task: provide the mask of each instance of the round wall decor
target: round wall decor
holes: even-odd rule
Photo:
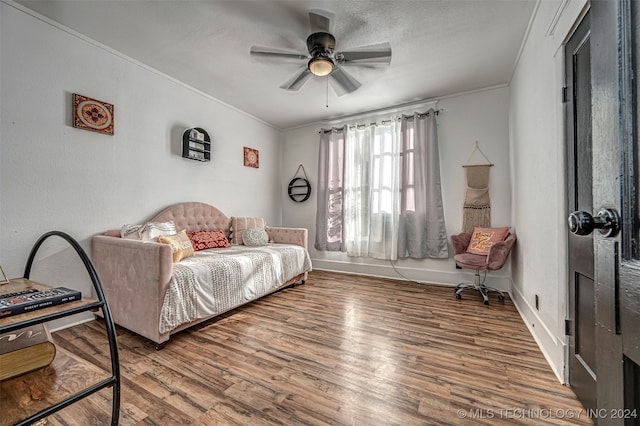
[[[310,197],[311,193],[311,186],[309,182],[307,177],[306,172],[302,164],[300,164],[297,169],[292,180],[289,182],[288,189],[288,194],[290,199],[298,203],[306,201]],[[305,177],[297,177],[297,176],[301,169]]]
[[[290,199],[296,202],[303,202],[307,200],[310,196],[311,192],[311,186],[309,182],[306,178],[297,177],[292,179],[289,183],[288,188],[288,194]]]

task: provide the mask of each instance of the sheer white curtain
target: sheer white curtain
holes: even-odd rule
[[[351,256],[361,256],[397,260],[398,225],[400,208],[400,176],[399,172],[400,160],[399,126],[396,120],[391,120],[388,124],[351,127],[347,130],[345,144],[345,163],[343,208],[344,216],[344,238],[347,254]]]

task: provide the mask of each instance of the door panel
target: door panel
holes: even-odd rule
[[[631,265],[626,266],[624,261],[620,273],[620,293],[621,299],[620,304],[621,308],[620,313],[621,329],[623,337],[623,342],[624,354],[631,360],[640,365],[640,334],[637,329],[640,328],[640,273]]]
[[[592,49],[593,191],[593,201],[596,208],[607,207],[617,209],[622,216],[622,231],[612,239],[595,234],[596,321],[597,365],[607,366],[607,373],[597,378],[598,408],[610,412],[626,409],[627,417],[600,419],[598,424],[625,425],[640,425],[640,382],[638,365],[640,361],[640,259],[638,251],[640,212],[637,195],[638,189],[638,72],[639,16],[638,12],[639,2],[626,0],[595,0],[591,2]]]
[[[638,401],[640,401],[640,366],[625,356],[623,360],[624,368],[624,375],[625,379],[624,387],[625,401],[624,406],[630,411],[639,409],[638,405]],[[629,420],[625,422],[629,425],[640,424],[640,421],[629,416]]]
[[[621,103],[620,112],[621,120],[620,151],[622,193],[621,208],[625,217],[622,235],[622,258],[619,274],[619,309],[624,371],[624,382],[623,391],[625,409],[636,410],[637,416],[634,421],[629,417],[624,424],[631,425],[640,425],[640,246],[640,203],[638,195],[638,189],[640,185],[638,131],[638,96],[640,85],[638,77],[638,60],[640,56],[640,5],[635,1],[622,6],[619,13],[623,38],[622,63],[629,65],[620,73],[621,85],[626,96]]]
[[[576,288],[576,299],[575,322],[576,326],[575,341],[575,354],[582,366],[591,375],[593,380],[596,381],[595,370],[596,362],[595,339],[595,322],[594,299],[594,282],[592,278],[577,273],[575,278]]]
[[[593,211],[592,183],[591,87],[590,60],[590,15],[586,14],[565,47],[565,78],[567,89],[567,101],[565,105],[567,127],[566,134],[568,211],[582,210],[589,212]],[[568,240],[569,268],[569,320],[570,324],[569,341],[569,382],[578,397],[586,408],[596,409],[596,378],[595,310],[594,253],[593,239],[570,234]]]
[[[623,350],[626,357],[637,365],[640,364],[640,308],[640,201],[637,190],[640,186],[638,132],[638,121],[640,114],[638,107],[638,95],[640,86],[637,69],[640,52],[640,5],[635,1],[629,3],[623,23],[623,33],[627,33],[627,58],[623,61],[631,66],[622,73],[623,85],[631,94],[621,106],[621,114],[624,133],[621,138],[622,193],[624,198],[621,206],[626,218],[622,235],[623,244],[622,263],[620,269],[620,318],[623,335]]]

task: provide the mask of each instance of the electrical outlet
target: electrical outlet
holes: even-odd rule
[[[539,310],[539,297],[536,293],[535,298],[535,306],[536,310]]]

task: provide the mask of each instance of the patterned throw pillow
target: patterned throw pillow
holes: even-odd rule
[[[162,235],[158,237],[158,243],[170,244],[173,254],[173,262],[175,263],[187,257],[193,256],[195,254],[194,249],[190,240],[187,235],[185,230],[184,230],[177,234],[168,236]]]
[[[203,250],[213,248],[222,248],[231,247],[231,246],[224,233],[224,231],[219,229],[215,230],[187,231],[187,234],[192,244],[195,251]]]
[[[509,233],[509,227],[495,228],[485,228],[474,226],[474,230],[468,247],[466,251],[469,253],[483,255],[488,255],[491,246],[497,242],[503,241]]]
[[[133,239],[140,240],[140,232],[145,225],[136,225],[126,224],[121,227],[120,234],[121,238],[128,239]]]
[[[144,241],[155,241],[160,236],[166,236],[175,235],[177,231],[175,225],[174,221],[168,221],[166,222],[147,222],[144,226],[140,231],[140,239]]]
[[[232,217],[232,229],[233,233],[231,242],[234,244],[243,244],[243,238],[242,240],[243,232],[248,228],[252,228],[254,227],[264,229],[266,226],[265,220],[262,218],[240,217]]]
[[[268,242],[268,234],[264,229],[256,227],[252,227],[244,230],[242,238],[244,245],[249,246],[265,246]]]

